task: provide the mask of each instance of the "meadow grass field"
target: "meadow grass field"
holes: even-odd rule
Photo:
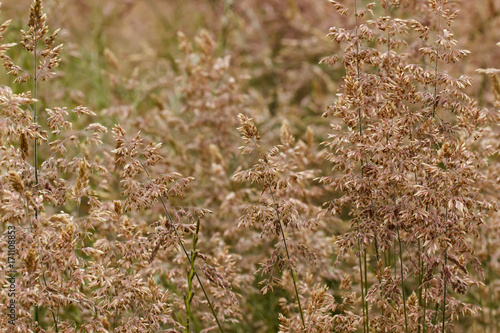
[[[500,83],[500,0],[461,1],[457,0],[264,0],[4,0],[0,8],[0,183],[1,332],[396,332],[401,333],[500,332],[500,196],[499,131]]]

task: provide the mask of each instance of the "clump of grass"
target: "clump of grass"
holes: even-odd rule
[[[470,51],[453,49],[456,43],[450,30],[442,28],[442,21],[449,27],[456,14],[445,1],[432,1],[421,7],[421,16],[431,19],[429,27],[419,23],[417,13],[410,19],[397,19],[387,15],[376,18],[377,5],[372,3],[361,9],[354,7],[355,24],[351,31],[332,27],[330,34],[334,40],[346,45],[343,59],[346,71],[339,97],[323,116],[335,116],[339,121],[332,125],[335,131],[325,143],[331,151],[327,158],[342,175],[322,178],[322,182],[334,185],[345,194],[338,200],[329,202],[326,207],[334,213],[348,206],[351,217],[351,230],[337,241],[343,255],[355,245],[359,246],[360,283],[364,331],[376,330],[392,321],[402,331],[420,330],[439,326],[443,333],[448,322],[447,308],[454,309],[453,316],[459,311],[474,311],[472,307],[460,302],[447,293],[450,282],[466,287],[465,279],[471,281],[463,262],[467,256],[473,265],[477,260],[470,244],[461,234],[472,231],[477,236],[479,226],[484,220],[484,209],[490,205],[478,191],[475,180],[483,178],[481,153],[471,149],[471,143],[478,139],[478,128],[485,125],[480,110],[462,90],[472,82],[465,75],[457,79],[440,70],[440,63],[457,63]],[[374,296],[380,286],[375,284],[369,289],[367,274],[367,259],[361,260],[370,246],[379,263],[379,254],[386,255],[394,242],[398,248],[400,277],[394,276],[392,281],[400,284],[399,292],[381,303],[379,297]],[[432,70],[411,62],[415,56],[407,46],[412,30],[423,43],[419,50],[426,63],[433,63]],[[406,9],[398,1],[380,1],[380,5],[388,14],[388,8],[393,14]],[[419,306],[410,308],[407,289],[420,295]],[[448,260],[452,251],[457,270],[451,273]],[[342,14],[349,12],[348,8],[334,1],[337,10]],[[366,302],[378,300],[377,308],[370,310]],[[425,274],[416,285],[408,278]],[[421,262],[411,271],[411,260],[416,257]],[[390,315],[389,308],[404,313],[401,317]],[[437,321],[438,305],[441,309],[441,324]],[[370,15],[375,16],[374,20],[357,21]],[[431,310],[430,302],[436,304],[436,310]],[[441,272],[434,270],[439,264]]]
[[[185,298],[187,318],[186,319],[186,332],[190,332],[190,322],[193,315],[191,308],[192,299],[194,295],[193,292],[193,281],[195,273],[195,261],[197,256],[196,247],[198,240],[199,229],[200,225],[200,221],[198,219],[196,222],[196,230],[193,236],[193,246],[190,257],[190,270],[188,274],[188,294]]]

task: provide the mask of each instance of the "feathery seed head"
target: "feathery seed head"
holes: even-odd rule
[[[32,5],[30,9],[30,15],[28,25],[30,27],[36,28],[40,26],[44,23],[45,19],[44,17],[43,10],[42,1],[40,0],[35,0]]]
[[[29,22],[28,20],[29,31],[26,37],[30,39],[29,41],[24,41],[29,43],[27,44],[23,43],[29,51],[33,51],[36,44],[39,40],[45,36],[48,31],[48,27],[46,24],[46,14],[43,13],[43,9],[42,0],[35,0],[32,5],[30,9]]]
[[[306,132],[306,140],[307,146],[311,148],[314,144],[314,133],[311,127],[312,126],[308,126]]]
[[[241,126],[238,129],[242,136],[242,138],[245,142],[247,144],[238,148],[242,150],[242,154],[247,154],[251,153],[254,149],[259,147],[260,135],[254,123],[252,118],[249,118],[240,113],[238,116],[240,121]]]
[[[492,75],[493,85],[493,91],[495,99],[495,101],[499,102],[500,100],[500,80],[499,80],[497,75],[495,74]]]
[[[34,272],[36,270],[39,258],[37,249],[33,246],[28,250],[28,252],[24,262],[27,270],[30,274]]]
[[[119,61],[115,54],[108,48],[105,48],[104,53],[104,55],[108,64],[114,69],[117,70],[119,70]]]
[[[244,139],[254,140],[256,141],[260,141],[260,136],[256,127],[253,122],[253,119],[247,117],[240,113],[238,116],[240,121],[241,127],[238,128]]]
[[[75,181],[74,193],[76,197],[80,197],[84,194],[82,193],[88,185],[88,163],[87,163],[85,158],[83,158],[80,163],[80,166],[78,176],[76,182]]]
[[[22,132],[21,132],[19,141],[21,153],[22,153],[23,159],[26,159],[28,155],[29,151],[29,147],[27,139],[27,137],[24,131]]]
[[[346,274],[345,273],[343,280],[341,281],[340,288],[341,290],[348,291],[352,289],[352,283],[348,275]]]
[[[72,241],[75,229],[75,226],[72,220],[70,220],[63,228],[62,232],[62,236],[61,236],[63,240],[64,241],[68,243]]]
[[[438,156],[445,158],[448,158],[452,156],[453,152],[453,150],[449,142],[445,142],[441,148],[438,152]]]
[[[20,176],[17,172],[11,171],[9,173],[9,179],[14,189],[15,190],[19,193],[23,193],[24,191],[24,185],[22,180]]]

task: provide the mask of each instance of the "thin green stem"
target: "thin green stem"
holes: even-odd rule
[[[292,278],[296,295],[297,300],[303,328],[305,331],[305,321],[303,313],[297,286],[297,277],[293,267],[290,267],[291,275],[292,273]],[[287,258],[290,262],[291,259],[288,248],[285,235],[284,233],[283,226],[277,207],[276,207],[275,212],[276,210],[276,215],[278,220],[285,249],[287,257]],[[277,206],[277,203],[275,199],[274,194],[271,187],[269,187],[271,195],[274,205]]]
[[[445,250],[444,256],[443,277],[443,293],[442,314],[442,331],[440,332],[444,333],[445,331],[446,317],[446,308],[447,286],[447,280],[446,273],[447,259],[448,245],[447,243]],[[448,233],[448,207],[446,207],[445,218],[445,226],[446,236]]]
[[[53,319],[55,328],[55,332],[58,333],[58,327],[56,317],[52,307],[52,305],[49,309],[51,312]],[[46,289],[48,285],[45,276],[45,272],[42,272],[42,278],[44,282]]]
[[[408,333],[408,321],[407,316],[406,301],[405,297],[404,280],[403,260],[402,255],[402,247],[400,237],[400,232],[399,227],[398,225],[397,231],[399,247],[400,264],[401,276],[401,284],[403,303],[404,308],[405,324],[405,332]]]
[[[376,254],[377,264],[379,260],[378,241],[378,235],[376,226],[375,222],[373,229],[374,241],[374,245]],[[370,195],[370,217],[373,222],[374,219],[374,208],[373,195]],[[364,178],[363,165],[363,161],[362,159],[361,164],[362,167],[361,172],[362,178]],[[368,183],[369,188],[373,188],[369,177],[367,177]],[[366,268],[366,264],[365,262],[365,266]]]
[[[190,331],[190,319],[192,318],[191,305],[192,300],[193,296],[193,281],[195,268],[194,264],[197,256],[197,251],[196,247],[197,245],[200,226],[200,222],[198,218],[197,219],[195,234],[193,236],[193,246],[191,254],[190,270],[188,274],[188,295],[185,299],[186,309],[187,314],[186,325],[186,332],[189,333]]]
[[[361,285],[362,299],[363,314],[364,320],[364,324],[363,328],[365,332],[369,331],[368,305],[365,298],[365,289],[363,275],[363,270],[361,256],[361,245],[358,240],[359,249],[360,281]],[[358,18],[358,2],[359,1],[355,0],[355,27],[356,49],[356,68],[357,82],[359,85],[360,79],[360,73],[359,44],[359,35],[358,31],[359,27]],[[363,136],[362,123],[361,108],[358,104],[357,108],[359,127],[359,135]],[[363,160],[361,160],[361,178],[364,179],[363,164]],[[375,234],[375,245],[378,258],[378,246]],[[367,284],[366,277],[366,248],[365,250],[365,280]]]
[[[494,332],[494,327],[495,327],[494,323],[493,312],[494,303],[492,299],[494,293],[490,292],[488,294],[488,304],[489,311],[488,309],[489,327],[489,332],[492,333]],[[493,271],[491,267],[491,253],[492,253],[490,240],[489,239],[488,234],[487,232],[484,236],[484,238],[486,243],[487,255],[487,262],[489,263],[487,266],[488,275],[486,276],[490,277],[494,276]],[[488,286],[490,285],[488,280],[484,281]],[[483,316],[483,322],[485,322],[484,319],[484,313]]]
[[[38,57],[37,50],[37,42],[34,40],[33,56],[34,74],[32,75],[33,83],[33,96],[34,100],[33,107],[33,123],[38,126],[38,102],[37,104],[38,96],[38,77],[37,68],[38,70],[37,61]],[[35,135],[34,142],[34,171],[36,190],[38,190],[39,181],[38,148],[38,139]],[[37,322],[39,326],[39,308],[38,304],[34,304],[34,317]],[[57,320],[53,310],[50,306],[55,328],[55,332],[58,333],[58,329]],[[35,221],[39,220],[38,219],[39,212],[37,207],[34,208],[35,217]],[[42,271],[42,276],[46,288],[47,284],[45,277],[45,273],[46,272]],[[37,241],[40,254],[41,252],[41,247],[39,239]]]
[[[427,291],[427,286],[424,287],[423,298],[424,303],[423,314],[423,333],[426,333],[427,331],[426,311],[427,305],[426,293]]]
[[[395,279],[397,275],[397,243],[394,239],[394,246],[393,253],[394,273]]]
[[[366,318],[367,323],[366,324],[367,328],[367,332],[369,333],[369,322],[370,324],[369,317],[369,313],[368,302],[366,301],[366,297],[368,293],[368,288],[367,269],[367,254],[365,249],[364,254],[364,276],[365,298]]]
[[[38,125],[37,102],[38,95],[37,88],[37,46],[35,42],[33,54],[34,62],[34,72],[33,79],[34,83],[33,92],[33,96],[35,100],[34,102],[33,117],[33,121],[35,125]],[[39,181],[38,176],[38,148],[37,150],[38,142],[37,137],[35,137],[34,142],[34,161],[35,183],[38,188]],[[38,217],[38,208],[35,207],[35,219],[39,218]]]
[[[386,251],[387,251],[386,260],[386,266],[389,267],[391,266],[391,247],[388,247]]]
[[[363,332],[367,333],[366,332],[366,323],[367,325],[366,317],[365,298],[363,283],[363,269],[361,257],[361,251],[362,253],[361,246],[359,241],[358,239],[359,252],[358,259],[359,257],[360,277],[360,285],[362,297],[362,301],[363,321]]]
[[[433,117],[435,117],[436,110],[438,102],[437,99],[438,79],[438,68],[439,48],[439,44],[436,43],[436,51],[435,58],[436,56],[435,63],[435,79],[434,94],[433,113]],[[438,34],[441,26],[441,15],[439,11],[440,10],[437,11],[438,17]]]

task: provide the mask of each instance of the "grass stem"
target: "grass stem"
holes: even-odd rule
[[[366,250],[365,248],[364,255],[364,279],[365,295],[366,321],[367,332],[369,333],[369,322],[370,324],[369,317],[369,313],[368,302],[366,301],[366,297],[368,294],[368,288],[367,269],[368,269],[367,262],[367,255]]]
[[[446,332],[445,331],[446,310],[446,306],[447,288],[447,281],[446,277],[445,270],[447,263],[447,253],[448,249],[446,246],[445,253],[445,261],[443,269],[443,285],[444,283],[443,290],[443,295],[442,314],[442,333]]]
[[[362,252],[361,245],[358,239],[359,253],[358,258],[359,258],[360,278],[360,285],[362,298],[362,302],[363,322],[363,332],[367,333],[366,332],[367,328],[366,312],[365,301],[365,297],[363,283],[363,268],[361,256]]]
[[[297,300],[301,319],[303,328],[305,331],[305,321],[303,313],[297,286],[297,279],[296,274],[293,268],[294,267],[290,267],[291,275],[292,273],[292,278],[296,295]],[[279,224],[282,237],[287,257],[288,260],[291,260],[283,228],[283,225],[278,211],[276,207],[276,213]],[[271,187],[269,187],[272,199],[275,206],[277,205],[274,194]]]
[[[404,285],[404,271],[403,266],[402,249],[399,226],[398,225],[397,232],[399,248],[400,263],[401,277],[401,283],[402,295],[404,311],[405,321],[405,332],[408,333],[408,321],[407,316],[406,301]]]
[[[179,234],[172,217],[168,210],[164,201],[160,195],[159,200],[161,204],[174,231],[176,239],[177,239],[180,246],[191,267],[193,267],[193,271],[194,275],[199,283],[205,298],[213,315],[215,319],[220,332],[224,332],[221,324],[217,316],[214,308],[210,300],[202,282],[196,270],[192,264],[191,256],[189,254]],[[142,168],[150,181],[152,179],[146,167],[143,162],[139,160]]]

